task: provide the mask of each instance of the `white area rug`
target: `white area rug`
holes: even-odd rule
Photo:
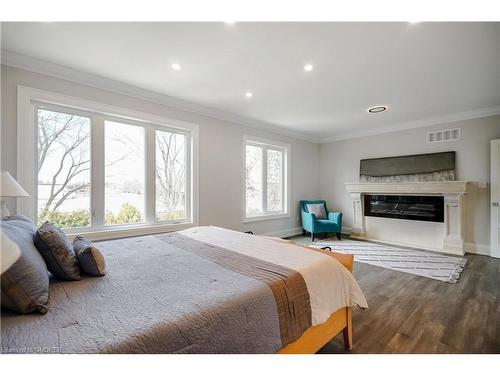
[[[467,261],[465,257],[459,257],[436,254],[430,252],[415,250],[411,250],[363,241],[344,240],[340,241],[329,239],[312,243],[311,246],[320,248],[326,246],[331,247],[332,251],[354,255],[354,260],[360,262],[366,263],[394,270],[430,278],[451,283],[456,283]]]

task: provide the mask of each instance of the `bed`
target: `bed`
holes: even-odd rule
[[[342,331],[347,348],[352,346],[352,327],[351,312],[353,307],[367,308],[367,302],[352,274],[352,257],[300,246],[284,241],[247,234],[216,227],[196,227],[184,231],[100,242],[98,246],[106,257],[107,275],[103,277],[85,277],[79,281],[51,281],[49,311],[44,315],[19,315],[2,311],[1,334],[2,348],[17,352],[29,351],[73,353],[313,353]]]

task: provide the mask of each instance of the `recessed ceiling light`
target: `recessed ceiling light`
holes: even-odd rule
[[[421,22],[419,21],[410,21],[407,23],[412,24],[417,24]]]
[[[172,69],[175,70],[181,70],[181,68],[180,64],[176,63],[172,63],[171,66]]]
[[[386,106],[375,106],[368,109],[369,114],[370,113],[380,113],[385,111],[389,108]]]
[[[251,92],[246,92],[245,95],[246,98],[252,98],[253,97],[253,93]]]
[[[227,21],[223,23],[225,23],[225,24],[229,25],[233,25],[237,22],[231,21]]]
[[[314,68],[312,64],[307,64],[304,66],[304,70],[307,72],[309,72],[313,70]]]

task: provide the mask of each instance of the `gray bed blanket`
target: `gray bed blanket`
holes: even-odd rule
[[[3,311],[1,325],[1,345],[3,353],[51,352],[74,353],[274,353],[299,336],[310,326],[310,314],[304,306],[310,302],[304,294],[301,279],[284,268],[279,272],[260,261],[253,265],[231,251],[193,240],[176,233],[100,242],[98,246],[106,257],[107,275],[103,277],[85,277],[80,281],[52,281],[50,291],[49,310],[46,315],[18,315]],[[290,300],[280,303],[276,293],[286,296]],[[273,286],[273,282],[282,283],[282,288]],[[283,318],[285,308],[292,312]],[[295,278],[293,284],[286,281]]]

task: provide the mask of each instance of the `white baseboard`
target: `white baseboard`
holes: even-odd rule
[[[466,242],[465,244],[464,242],[464,249],[466,253],[470,253],[474,254],[490,256],[491,254],[490,250],[490,246],[488,245],[474,243],[470,243]]]
[[[289,237],[297,235],[302,234],[302,227],[294,227],[296,228],[291,228],[272,232],[264,233],[260,233],[259,235],[274,237],[281,237],[279,238]]]
[[[265,233],[259,233],[259,235],[267,236],[284,238],[293,236],[300,235],[304,232],[302,227],[294,227],[296,228],[291,228],[278,231],[271,232]],[[351,233],[351,227],[343,227],[342,232],[342,234],[350,235]]]
[[[350,235],[352,232],[352,227],[348,226],[342,226],[342,234]]]

